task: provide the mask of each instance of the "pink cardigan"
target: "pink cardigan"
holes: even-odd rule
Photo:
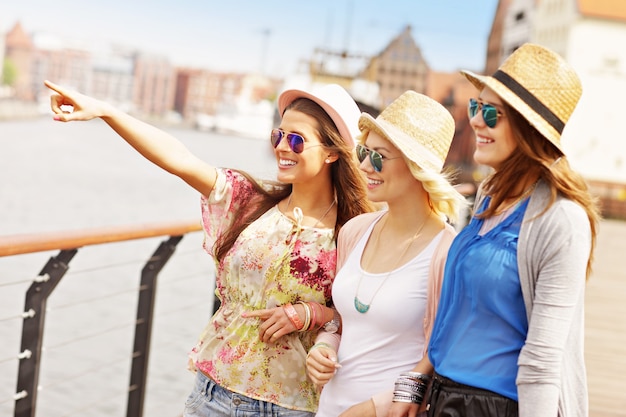
[[[431,259],[428,281],[428,287],[427,304],[423,323],[425,338],[424,356],[426,352],[437,310],[448,250],[457,232],[451,225],[445,224],[442,237]],[[381,216],[381,211],[359,215],[352,219],[342,227],[338,236],[337,251],[337,271],[339,271],[356,244],[371,224]],[[393,388],[388,391],[382,392],[373,396],[372,399],[375,405],[377,417],[385,417],[392,403],[393,393]],[[340,340],[337,335],[320,332],[316,341],[323,341],[334,346],[336,352]]]

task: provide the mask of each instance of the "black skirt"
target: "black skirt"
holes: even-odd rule
[[[490,391],[458,383],[435,372],[431,385],[428,403],[428,417],[518,417],[518,402],[511,399]]]

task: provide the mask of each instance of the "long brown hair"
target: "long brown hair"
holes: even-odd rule
[[[484,187],[492,198],[492,204],[478,217],[485,218],[494,215],[497,208],[504,200],[519,197],[523,191],[516,195],[511,195],[511,185],[520,182],[520,178],[536,178],[541,179],[551,188],[551,199],[544,212],[554,203],[558,194],[579,204],[586,212],[590,223],[592,238],[592,244],[587,266],[587,279],[591,272],[597,232],[598,223],[601,217],[596,199],[589,192],[587,184],[581,175],[573,170],[563,154],[532,126],[523,116],[506,103],[503,104],[506,116],[509,120],[517,148],[495,173],[485,180]]]
[[[319,122],[319,133],[324,146],[329,152],[337,154],[338,158],[331,166],[331,177],[337,201],[337,218],[335,226],[335,239],[340,228],[350,219],[360,214],[374,210],[373,206],[367,198],[366,184],[364,176],[359,169],[354,150],[344,141],[330,116],[314,101],[304,98],[300,98],[293,101],[285,110],[294,110],[311,116]],[[292,185],[265,181],[261,183],[255,180],[249,175],[242,172],[245,177],[249,179],[257,192],[257,196],[248,204],[240,208],[233,218],[238,219],[216,240],[214,252],[219,263],[232,247],[241,232],[264,213],[288,196],[292,190]]]

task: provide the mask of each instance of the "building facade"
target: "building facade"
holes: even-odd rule
[[[379,86],[380,102],[379,109],[385,107],[407,90],[413,90],[420,93],[425,93],[429,68],[418,45],[412,35],[410,26],[406,26],[402,32],[396,37],[378,54],[372,58],[362,73],[361,78],[377,82]]]
[[[149,56],[135,51],[101,50],[95,52],[74,42],[56,38],[52,35],[40,33],[29,35],[18,21],[5,35],[6,51],[5,58],[15,67],[17,76],[13,86],[12,99],[34,102],[46,100],[50,93],[43,84],[43,80],[48,79],[57,83],[114,103],[129,111],[137,112],[143,115],[163,117],[173,108],[175,85],[175,69],[164,56]]]
[[[508,10],[511,0],[499,0],[497,5],[488,39],[484,72],[486,74],[493,74],[502,62],[503,52],[502,44],[504,27]]]
[[[22,100],[31,101],[35,99],[35,94],[32,90],[33,81],[33,72],[35,57],[35,47],[30,37],[19,22],[5,35],[5,59],[11,63],[17,71],[17,76],[13,85],[14,95],[17,99]]]
[[[138,114],[162,117],[167,115],[173,108],[175,93],[176,72],[174,67],[167,58],[160,56],[148,55],[140,53],[136,53],[134,57],[133,80],[133,103]]]
[[[626,2],[615,0],[501,0],[499,7],[507,3],[506,11],[495,17],[502,19],[502,33],[491,32],[501,39],[490,39],[490,43],[500,43],[503,49],[499,65],[516,47],[528,41],[548,47],[564,57],[575,69],[580,78],[583,89],[583,94],[562,135],[562,145],[572,166],[585,177],[594,193],[603,201],[603,215],[610,217],[626,218],[626,143],[621,138],[622,106],[621,101],[626,93],[626,49],[622,48],[626,41]],[[492,73],[496,66],[486,72]],[[496,65],[493,59],[491,66]]]
[[[537,0],[511,0],[508,5],[504,17],[500,55],[500,61],[502,61],[502,57],[506,57],[513,53],[517,48],[531,39],[531,33],[533,29],[533,24],[534,20],[533,16],[535,12]]]

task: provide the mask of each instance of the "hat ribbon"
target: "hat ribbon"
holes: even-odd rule
[[[500,82],[507,87],[535,111],[560,134],[561,134],[564,128],[565,124],[546,106],[529,91],[509,75],[501,70],[497,70],[492,77]]]

